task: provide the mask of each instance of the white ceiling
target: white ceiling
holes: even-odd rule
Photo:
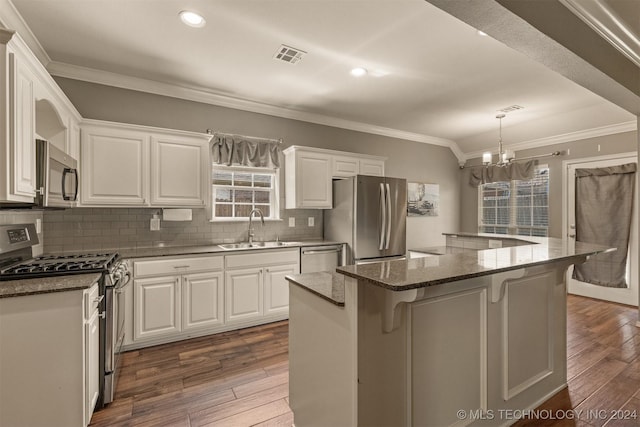
[[[15,8],[44,50],[40,57],[52,74],[159,92],[164,87],[169,94],[207,100],[213,103],[392,135],[444,145],[451,143],[467,155],[497,148],[497,110],[517,103],[525,109],[507,114],[503,122],[504,145],[525,146],[528,142],[600,128],[616,128],[635,120],[635,116],[489,37],[479,36],[475,29],[422,0],[13,0]],[[281,43],[307,51],[307,55],[295,66],[272,59]],[[204,28],[196,29],[184,26],[177,16],[182,9],[198,10],[208,21]],[[365,67],[379,76],[352,77],[348,72],[355,66]],[[0,23],[18,25],[15,17],[1,15],[9,0],[1,0]]]

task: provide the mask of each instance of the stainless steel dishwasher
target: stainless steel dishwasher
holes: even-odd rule
[[[324,271],[335,271],[336,267],[342,265],[342,244],[338,244],[334,245],[310,246],[301,248],[301,273],[306,273]]]

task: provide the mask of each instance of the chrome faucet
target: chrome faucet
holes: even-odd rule
[[[254,231],[252,225],[252,218],[254,213],[257,213],[260,217],[263,228],[264,226],[264,219],[263,214],[260,209],[254,209],[250,212],[249,216],[249,220],[248,239],[248,243],[251,244],[253,243]]]

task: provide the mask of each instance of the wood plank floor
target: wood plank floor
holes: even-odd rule
[[[122,374],[116,390],[116,400],[106,408],[96,412],[90,425],[94,427],[111,426],[212,426],[249,427],[291,426],[293,419],[288,403],[288,323],[284,321],[261,326],[132,351],[124,354]],[[640,425],[640,419],[613,420],[617,410],[637,411],[640,418],[640,329],[635,326],[638,315],[634,308],[570,295],[568,305],[568,387],[540,406],[543,415],[572,409],[582,415],[578,420],[560,419],[523,419],[515,424],[520,427],[542,426],[629,427]]]

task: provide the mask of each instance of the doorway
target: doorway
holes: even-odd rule
[[[627,259],[626,276],[628,288],[614,288],[599,286],[573,279],[573,266],[568,269],[566,280],[568,293],[629,305],[638,306],[639,301],[638,268],[638,175],[636,172],[631,228]],[[631,163],[638,163],[637,153],[624,153],[620,154],[563,161],[563,198],[564,202],[563,213],[563,240],[570,242],[575,238],[575,169],[608,167]]]

